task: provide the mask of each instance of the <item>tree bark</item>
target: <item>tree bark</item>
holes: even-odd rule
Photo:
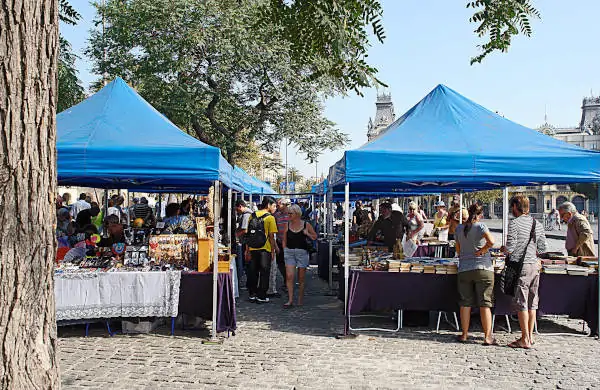
[[[55,222],[56,166],[56,78],[58,35],[58,12],[56,0],[2,0],[0,7],[0,253],[0,386],[4,389],[45,388],[59,388],[59,379],[56,352],[56,332],[53,277],[53,263],[55,256],[55,239],[53,226]]]

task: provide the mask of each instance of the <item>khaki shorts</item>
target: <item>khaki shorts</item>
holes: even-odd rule
[[[518,311],[537,310],[539,299],[538,291],[539,287],[539,280],[540,276],[538,264],[523,264],[523,268],[515,290],[515,295],[513,301],[513,308]]]
[[[459,306],[463,307],[493,307],[493,301],[494,277],[494,271],[480,270],[472,270],[459,273],[458,276],[458,290],[460,298]]]

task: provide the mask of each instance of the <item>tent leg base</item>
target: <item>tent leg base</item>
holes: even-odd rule
[[[202,341],[202,344],[207,345],[219,345],[223,344],[223,339],[217,338],[210,338],[210,339]]]
[[[346,334],[339,334],[334,337],[339,340],[349,340],[354,339],[358,337],[358,335],[350,333]]]

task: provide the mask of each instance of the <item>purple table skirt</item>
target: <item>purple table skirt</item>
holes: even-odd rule
[[[403,273],[352,271],[349,289],[349,313],[353,314],[401,309],[407,310],[446,311],[458,312],[457,275],[410,273]],[[540,297],[539,314],[569,315],[571,318],[584,319],[592,329],[597,329],[598,313],[598,275],[582,276],[557,275],[541,274],[539,291]],[[495,304],[494,313],[500,315],[515,313],[511,306],[511,297],[505,295],[499,291],[499,283],[495,284]]]
[[[196,316],[209,320],[212,320],[213,273],[206,273],[191,272],[189,273],[182,273],[181,278],[178,313]],[[234,332],[236,329],[236,315],[235,302],[231,275],[228,273],[219,273],[218,277],[217,320],[217,332]]]

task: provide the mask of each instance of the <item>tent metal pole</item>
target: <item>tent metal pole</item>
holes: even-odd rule
[[[228,190],[228,210],[227,214],[228,218],[227,229],[227,234],[229,239],[229,243],[231,251],[233,252],[232,227],[232,222],[231,224],[232,214],[232,190],[230,187]]]
[[[162,215],[161,216],[162,204],[162,194],[160,191],[158,194],[158,208],[156,211],[156,218],[157,220],[161,219]]]
[[[344,229],[345,235],[344,239],[345,241],[344,252],[345,256],[344,263],[344,277],[345,281],[344,294],[345,299],[344,302],[345,303],[344,310],[345,316],[348,316],[348,304],[349,262],[349,235],[350,231],[349,227],[350,219],[350,202],[349,197],[350,183],[347,182],[345,185],[345,214]]]
[[[103,217],[106,218],[108,213],[108,189],[105,189],[104,192],[104,212]]]
[[[502,217],[503,221],[502,236],[502,245],[506,245],[507,240],[508,224],[508,188],[507,186],[503,188],[503,212]]]
[[[462,224],[463,222],[463,195],[461,190],[459,193],[459,207],[460,205],[459,214],[459,223]]]
[[[332,241],[328,236],[328,262],[329,268],[328,266],[329,271],[328,276],[328,281],[330,292],[330,294],[333,290],[333,263],[332,259],[333,253],[333,246]]]
[[[219,204],[220,194],[220,181],[214,181],[213,202],[214,219],[213,224],[213,295],[212,318],[212,330],[211,335],[213,340],[216,340],[217,332],[217,315],[218,293],[218,253],[219,229],[219,224],[217,211],[220,210]]]
[[[129,190],[127,190],[127,207],[125,210],[127,217],[127,227],[131,227],[131,217],[130,212],[131,198],[130,196],[131,194]]]

